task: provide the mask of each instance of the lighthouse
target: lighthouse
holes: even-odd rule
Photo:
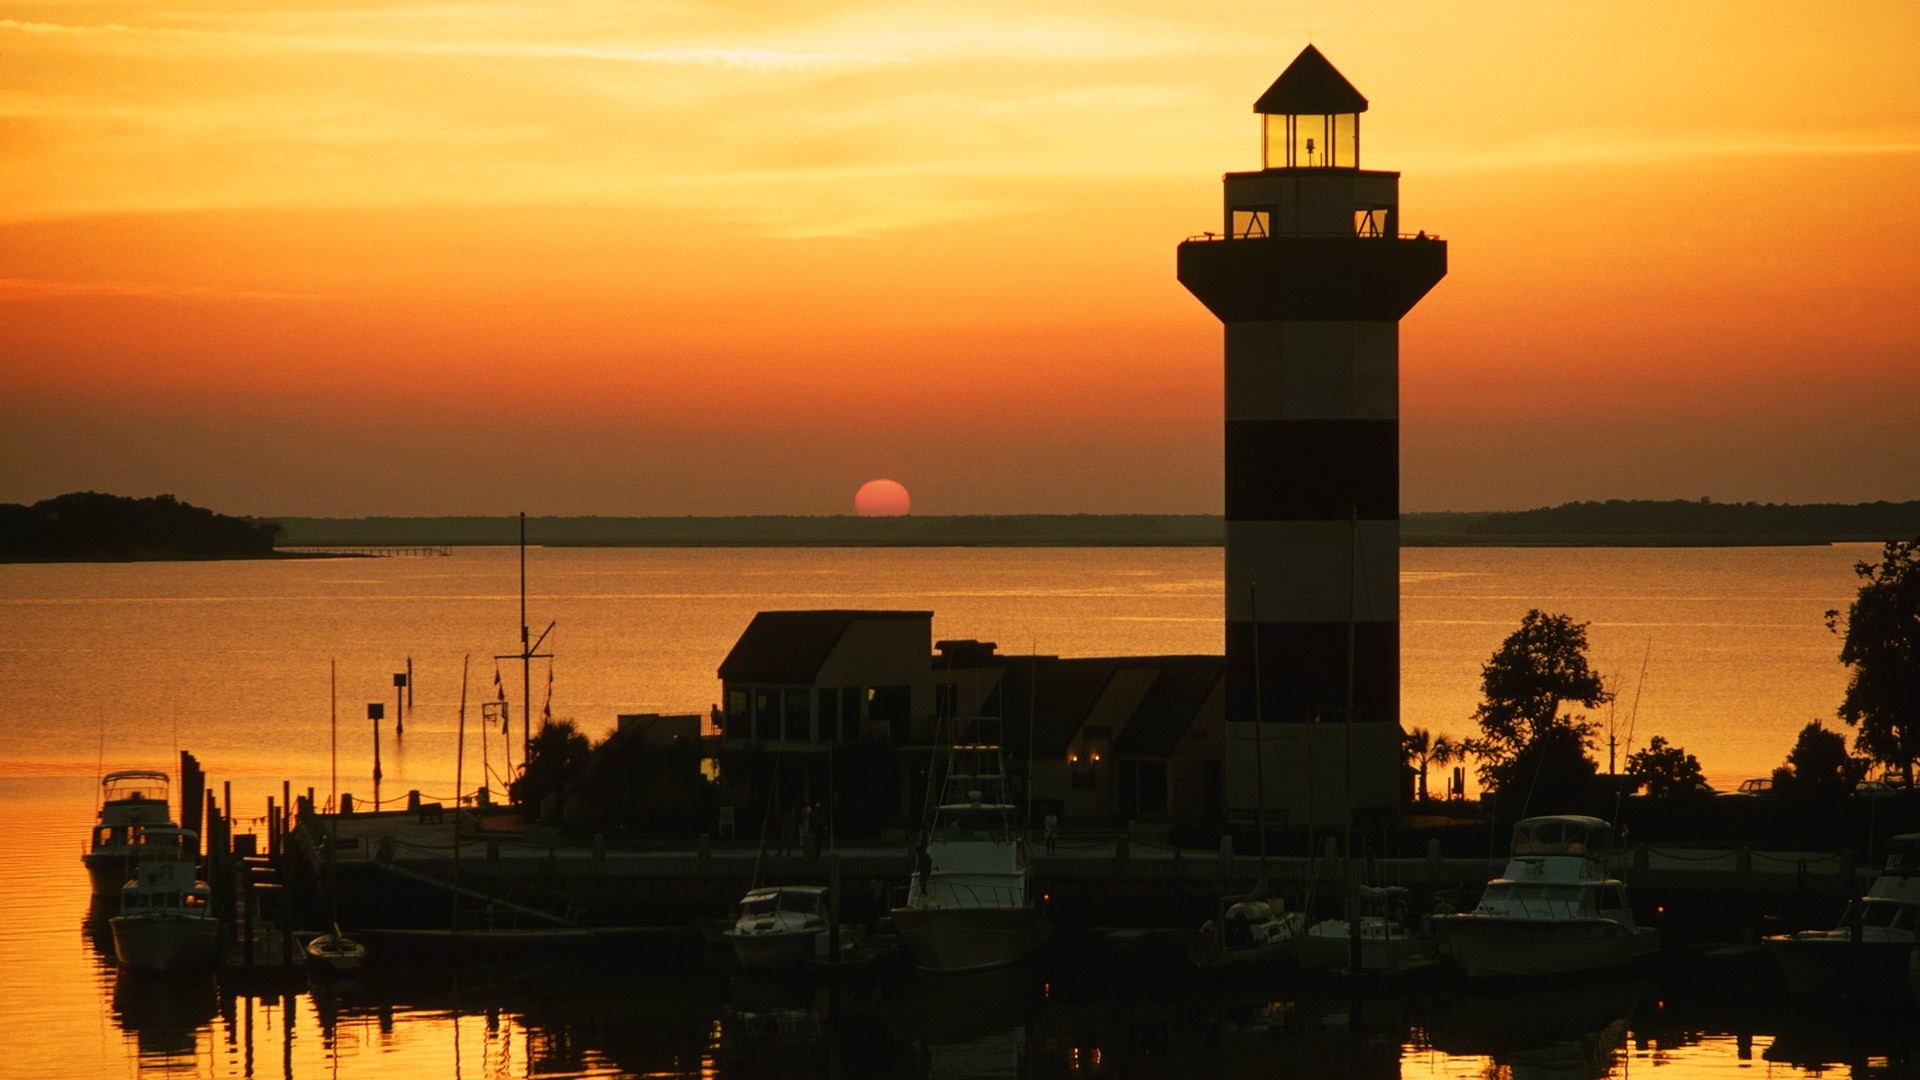
[[[1178,279],[1223,323],[1225,340],[1226,710],[1225,796],[1230,812],[1264,806],[1267,822],[1297,826],[1395,814],[1400,800],[1398,321],[1446,274],[1447,245],[1399,219],[1399,173],[1361,168],[1361,117],[1369,102],[1310,44],[1254,104],[1261,126],[1261,169],[1226,174],[1220,228],[1179,244]]]

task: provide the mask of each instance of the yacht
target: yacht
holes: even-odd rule
[[[196,877],[197,834],[174,827],[153,826],[146,828],[136,851],[134,877],[123,886],[119,914],[109,920],[117,959],[126,968],[165,974],[185,971],[211,963],[216,952],[218,920],[212,912],[210,888]]]
[[[98,899],[116,900],[133,875],[133,856],[147,827],[173,825],[169,805],[169,774],[155,770],[123,770],[109,773],[102,779],[102,797],[88,850],[81,856],[91,881],[92,896]]]
[[[826,887],[791,885],[753,888],[741,899],[739,917],[724,935],[742,969],[766,969],[787,967],[803,963],[825,947],[823,939],[828,931],[829,910]]]
[[[1789,993],[1797,997],[1864,996],[1904,996],[1920,954],[1915,942],[1920,939],[1920,832],[1890,838],[1888,862],[1863,896],[1854,901],[1833,929],[1765,937],[1764,945],[1782,969]]]
[[[1490,881],[1480,902],[1472,911],[1431,916],[1430,928],[1470,979],[1547,978],[1623,968],[1658,951],[1658,929],[1636,925],[1621,882],[1608,876],[1606,861],[1612,828],[1600,819],[1572,814],[1525,818],[1514,826],[1513,851],[1502,875]]]
[[[945,769],[929,823],[923,833],[905,903],[890,912],[915,966],[933,973],[971,972],[1012,964],[1038,951],[1050,938],[1050,924],[1041,905],[1017,808],[1010,802],[1001,747],[995,742],[956,743],[934,764]]]

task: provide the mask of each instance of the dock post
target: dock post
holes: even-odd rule
[[[835,960],[840,958],[840,939],[842,876],[841,857],[837,851],[827,854],[828,867],[829,901],[828,924],[828,942],[829,958]]]
[[[269,796],[267,806],[267,834],[268,848],[267,853],[270,858],[277,859],[279,854],[279,847],[280,839],[277,832],[278,818],[274,798]]]
[[[711,836],[705,832],[700,832],[696,838],[696,856],[703,873],[710,872],[712,851]]]
[[[1735,850],[1735,866],[1736,874],[1743,878],[1750,878],[1753,872],[1752,861],[1752,854],[1750,846],[1742,844],[1737,846]]]
[[[1125,872],[1129,859],[1129,836],[1123,832],[1115,837],[1114,859],[1117,868],[1121,873]]]
[[[607,853],[605,832],[595,832],[591,839],[591,859],[593,867],[597,870],[603,869],[606,861]]]

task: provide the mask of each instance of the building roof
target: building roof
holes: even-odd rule
[[[1214,686],[1224,677],[1224,656],[1079,657],[1074,659],[1006,657],[1001,702],[1008,747],[1025,754],[1029,741],[1035,758],[1065,754],[1116,677],[1124,671],[1153,670],[1153,683],[1118,730],[1113,747],[1114,753],[1150,757],[1171,756],[1189,729]]]
[[[1255,103],[1254,112],[1266,115],[1356,113],[1367,111],[1368,101],[1331,64],[1313,45],[1309,44]]]
[[[931,611],[810,610],[802,611],[764,611],[756,614],[717,670],[722,681],[810,686],[851,625],[858,621],[895,619],[932,620]]]

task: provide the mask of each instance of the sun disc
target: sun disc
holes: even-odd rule
[[[901,483],[888,479],[874,479],[862,485],[856,493],[854,502],[856,514],[863,517],[907,516],[911,511],[911,495]]]

